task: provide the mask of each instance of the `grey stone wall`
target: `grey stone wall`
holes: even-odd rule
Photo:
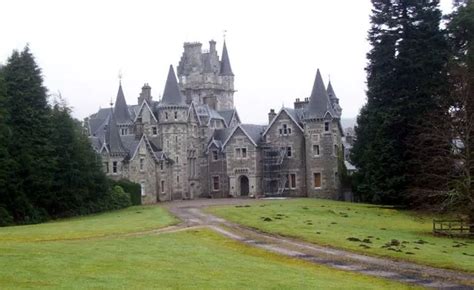
[[[291,189],[291,183],[289,184],[289,188],[284,190],[284,194],[288,196],[292,196],[296,197],[307,196],[306,185],[306,171],[305,162],[306,158],[304,132],[292,121],[287,113],[284,111],[278,115],[265,135],[265,140],[268,145],[274,147],[283,148],[291,147],[291,157],[285,158],[282,166],[282,170],[281,174],[287,176],[290,174],[296,174],[296,187]],[[291,134],[284,134],[280,135],[280,131],[283,127],[283,125],[287,125],[287,129],[291,130]]]

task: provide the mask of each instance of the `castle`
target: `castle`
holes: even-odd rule
[[[242,124],[234,104],[234,77],[225,41],[220,60],[216,48],[216,41],[209,41],[209,50],[203,51],[201,43],[185,43],[183,53],[177,69],[177,78],[171,65],[161,100],[153,100],[149,84],[143,86],[136,105],[127,105],[121,84],[113,108],[102,109],[85,119],[85,126],[94,149],[101,155],[105,173],[115,179],[125,178],[141,184],[142,200],[144,204],[177,199],[191,199],[199,197],[258,196],[285,196],[318,197],[336,199],[341,197],[338,170],[342,148],[341,107],[330,82],[326,88],[318,69],[310,97],[296,100],[293,108],[283,108],[278,112],[272,109],[268,115],[268,125]]]

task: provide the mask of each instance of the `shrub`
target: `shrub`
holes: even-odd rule
[[[120,186],[124,191],[130,195],[131,204],[134,205],[141,205],[141,188],[140,184],[131,181],[126,179],[120,179],[122,180],[115,181],[111,180],[111,183],[112,187],[116,186]]]

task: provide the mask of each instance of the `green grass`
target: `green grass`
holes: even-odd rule
[[[86,216],[66,219],[35,225],[16,226],[10,227],[0,228],[0,243],[6,241],[31,241],[54,240],[75,239],[79,238],[83,239],[114,234],[119,234],[144,231],[158,228],[177,223],[177,219],[171,215],[163,208],[156,206],[134,206],[126,209]]]
[[[412,212],[380,207],[374,205],[350,203],[316,199],[295,199],[291,200],[267,201],[245,206],[217,206],[206,210],[231,221],[267,232],[300,238],[313,243],[335,247],[377,256],[383,256],[420,263],[437,267],[456,269],[474,273],[474,240],[461,239],[457,238],[436,237],[431,234],[433,217]],[[388,243],[391,244],[392,240],[396,240],[401,244],[397,245],[384,246]],[[348,238],[355,238],[362,241],[349,241]]]
[[[238,243],[207,230],[193,230],[184,232],[127,237],[109,237],[100,239],[30,242],[0,241],[0,289],[21,288],[43,288],[66,289],[74,288],[169,289],[410,289],[405,285],[385,280],[332,269],[284,257]]]
[[[100,288],[147,289],[151,288],[168,289],[354,289],[412,289],[406,285],[382,279],[341,271],[278,255],[233,241],[209,230],[191,230],[173,233],[155,234],[145,231],[173,224],[178,221],[160,206],[142,206],[96,215],[62,220],[43,224],[0,228],[0,289],[27,288],[69,289],[74,288]],[[132,232],[142,232],[132,236],[120,235]]]

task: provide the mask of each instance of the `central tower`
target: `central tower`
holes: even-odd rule
[[[224,41],[221,60],[219,57],[216,48],[216,42],[212,39],[209,43],[209,50],[202,50],[202,44],[198,42],[188,43],[184,43],[184,51],[181,57],[177,70],[179,81],[180,89],[186,99],[187,104],[193,102],[198,105],[206,104],[211,108],[219,111],[226,110],[230,110],[234,108],[233,96],[234,92],[234,78],[226,45]]]

